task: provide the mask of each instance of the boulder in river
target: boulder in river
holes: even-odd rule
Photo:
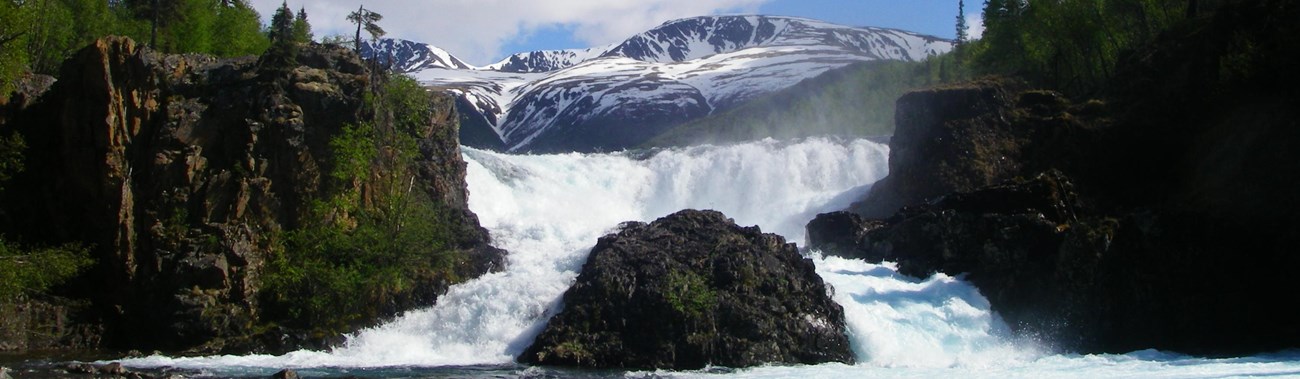
[[[573,286],[564,294],[564,306],[518,360],[532,364],[645,369],[698,369],[710,365],[741,367],[771,363],[808,364],[855,361],[845,333],[844,310],[829,297],[829,288],[815,272],[815,266],[781,236],[762,233],[758,227],[741,227],[718,211],[683,210],[650,223],[626,222],[621,231],[600,238]]]

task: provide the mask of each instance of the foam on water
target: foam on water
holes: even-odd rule
[[[642,159],[629,153],[541,155],[510,155],[465,148],[471,208],[491,232],[496,245],[511,252],[506,269],[451,288],[433,307],[408,313],[393,322],[349,336],[345,345],[329,352],[301,351],[282,356],[236,356],[196,358],[151,357],[123,362],[130,366],[164,366],[212,369],[226,366],[249,367],[321,367],[431,366],[508,363],[527,346],[544,325],[564,290],[572,283],[595,240],[625,220],[649,221],[684,208],[717,209],[743,225],[758,225],[765,231],[786,235],[793,243],[802,241],[804,224],[818,212],[841,208],[886,173],[887,146],[866,140],[811,139],[793,143],[765,141],[721,147],[705,146],[657,151]]]
[[[812,139],[791,143],[765,141],[729,146],[703,146],[641,154],[508,155],[465,148],[471,208],[491,232],[496,245],[511,251],[506,269],[453,287],[432,307],[407,313],[395,321],[349,336],[345,345],[328,352],[301,351],[279,356],[262,355],[179,358],[161,356],[124,360],[125,366],[189,368],[219,375],[264,375],[286,367],[327,374],[383,367],[425,367],[510,364],[540,331],[580,269],[596,239],[626,220],[649,221],[684,208],[717,209],[743,225],[757,225],[801,244],[805,225],[816,213],[843,208],[886,174],[887,147],[865,140]],[[812,254],[819,274],[834,288],[833,299],[844,307],[852,346],[858,358],[858,365],[783,366],[729,371],[722,375],[749,377],[1064,377],[1175,377],[1300,376],[1300,353],[1216,360],[1146,351],[1120,355],[1051,355],[1009,339],[1004,324],[989,309],[988,301],[970,284],[942,274],[923,280],[899,275],[894,266]],[[656,372],[668,376],[713,376],[719,373]]]

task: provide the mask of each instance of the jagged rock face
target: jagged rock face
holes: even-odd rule
[[[518,359],[534,364],[629,368],[698,369],[710,364],[731,367],[743,367],[771,363],[795,363],[854,362],[845,333],[843,309],[828,297],[828,288],[817,275],[811,261],[800,256],[793,244],[787,244],[782,237],[763,233],[756,227],[740,227],[717,211],[684,210],[649,223],[627,222],[620,232],[600,238],[575,283],[564,295],[564,310],[554,316],[532,345]]]
[[[1276,349],[1295,344],[1296,321],[1287,317],[1274,301],[1292,292],[1284,281],[1266,274],[1263,278],[1248,273],[1276,265],[1288,265],[1285,259],[1268,252],[1229,259],[1234,249],[1257,244],[1222,236],[1262,236],[1234,222],[1191,210],[1152,210],[1109,216],[1081,208],[1071,179],[1054,170],[1028,180],[951,194],[934,203],[905,208],[882,225],[866,232],[856,249],[837,251],[837,255],[874,261],[896,261],[901,273],[922,278],[941,271],[950,275],[965,274],[1015,332],[1032,337],[1048,346],[1069,351],[1121,352],[1150,347],[1202,353],[1217,353]]]
[[[1051,168],[1072,169],[1091,165],[1091,161],[1077,158],[1099,145],[1099,129],[1104,128],[1107,121],[1099,119],[1097,103],[1071,105],[1060,94],[1049,91],[1023,91],[1023,83],[1001,79],[992,79],[906,93],[897,101],[895,133],[890,140],[889,175],[874,185],[866,198],[849,209],[868,218],[885,219],[906,205],[923,203],[952,192],[967,191],[998,184],[1018,176],[1029,177]]]
[[[1220,81],[1195,69],[1206,52],[1229,52],[1237,45],[1222,36],[1244,33],[1262,41],[1294,40],[1294,32],[1262,33],[1255,18],[1269,18],[1255,2],[1227,5],[1207,27],[1175,31],[1186,34],[1154,51],[1135,53],[1125,72],[1121,105],[1091,101],[1076,105],[1049,91],[1019,91],[1015,85],[987,81],[908,94],[898,101],[897,133],[891,143],[890,176],[873,186],[872,193],[852,210],[866,214],[868,221],[843,223],[829,216],[809,226],[811,244],[857,240],[856,249],[839,249],[834,253],[862,259],[896,261],[901,272],[923,278],[936,272],[967,276],[1014,331],[1053,347],[1076,352],[1122,352],[1152,348],[1204,354],[1237,354],[1297,347],[1300,325],[1288,309],[1297,285],[1276,268],[1300,265],[1300,257],[1293,253],[1300,227],[1295,220],[1296,156],[1296,111],[1293,80],[1280,86],[1270,74],[1255,82]],[[1300,7],[1288,5],[1288,17],[1300,13]],[[1223,92],[1199,91],[1211,85]]]
[[[315,45],[302,50],[297,68],[274,72],[259,71],[253,58],[223,60],[201,55],[159,55],[123,37],[98,40],[66,62],[60,80],[35,103],[9,121],[26,136],[30,152],[27,170],[15,180],[5,199],[9,218],[2,225],[34,242],[60,243],[74,240],[91,246],[96,263],[86,278],[72,285],[93,302],[107,326],[107,344],[130,348],[180,350],[250,335],[257,319],[258,272],[277,244],[277,232],[297,227],[309,200],[319,195],[331,153],[328,141],[346,124],[360,122],[362,98],[370,77],[357,55],[346,49]],[[463,274],[472,276],[501,259],[486,246],[487,235],[466,207],[465,166],[456,143],[456,114],[445,96],[420,146],[418,185],[455,214],[462,240],[456,243],[467,251]]]
[[[1018,172],[1019,135],[1023,130],[1008,127],[1007,122],[1013,105],[1012,92],[1005,84],[996,82],[983,85],[966,85],[910,92],[897,101],[895,134],[891,138],[889,163],[890,175],[875,184],[866,199],[851,209],[870,218],[886,218],[906,204],[917,204],[950,192],[967,191],[1001,182]]]
[[[102,325],[86,317],[93,317],[93,312],[88,311],[89,303],[84,301],[67,301],[63,299],[42,299],[20,298],[10,302],[0,302],[0,352],[45,351],[63,348],[92,349],[101,345],[103,334]]]

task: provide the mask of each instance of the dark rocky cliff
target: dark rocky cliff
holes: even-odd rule
[[[1051,92],[1023,90],[1000,80],[911,93],[898,101],[898,134],[891,143],[890,172],[855,209],[863,218],[827,213],[809,225],[810,245],[844,256],[899,262],[900,272],[917,276],[965,273],[1015,331],[1064,349],[1083,352],[1122,352],[1150,348],[1209,354],[1255,352],[1300,346],[1300,319],[1293,317],[1289,300],[1300,287],[1285,272],[1300,263],[1295,247],[1300,241],[1296,191],[1300,188],[1300,112],[1299,79],[1285,64],[1295,64],[1300,49],[1294,24],[1281,21],[1300,16],[1300,6],[1286,3],[1246,2],[1230,4],[1195,28],[1175,30],[1123,61],[1107,105],[1096,101],[1075,104]]]
[[[313,45],[300,52],[298,66],[282,71],[260,71],[254,58],[222,60],[200,55],[160,55],[125,38],[105,38],[77,53],[64,66],[58,82],[30,104],[11,104],[3,121],[20,132],[28,142],[27,169],[8,186],[0,225],[8,235],[39,243],[79,242],[90,246],[96,265],[60,292],[67,297],[88,299],[92,305],[86,312],[104,328],[104,344],[113,347],[174,350],[189,349],[239,351],[293,347],[262,344],[254,335],[281,340],[263,327],[276,324],[259,314],[259,276],[268,257],[277,250],[279,233],[299,227],[310,200],[321,196],[331,164],[330,139],[346,125],[368,120],[361,103],[372,78],[362,61],[348,49]],[[419,144],[413,188],[420,188],[445,209],[456,233],[453,242],[459,257],[456,270],[466,277],[477,276],[500,262],[502,252],[488,246],[488,237],[466,205],[465,167],[457,142],[457,119],[449,97],[435,97],[434,111]],[[375,304],[391,314],[415,304]]]

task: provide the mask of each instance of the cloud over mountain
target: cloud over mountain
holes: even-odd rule
[[[364,3],[365,7],[385,15],[381,25],[394,37],[425,42],[441,47],[474,65],[484,65],[505,56],[504,46],[545,29],[559,27],[573,30],[575,38],[593,46],[620,41],[627,36],[649,29],[667,20],[701,15],[727,13],[753,13],[765,0],[556,0],[544,1],[522,0],[372,0]],[[291,8],[305,7],[318,37],[333,34],[353,35],[354,27],[346,21],[346,14],[356,10],[359,3],[351,0],[301,0],[289,2]],[[283,0],[250,0],[266,21]]]

